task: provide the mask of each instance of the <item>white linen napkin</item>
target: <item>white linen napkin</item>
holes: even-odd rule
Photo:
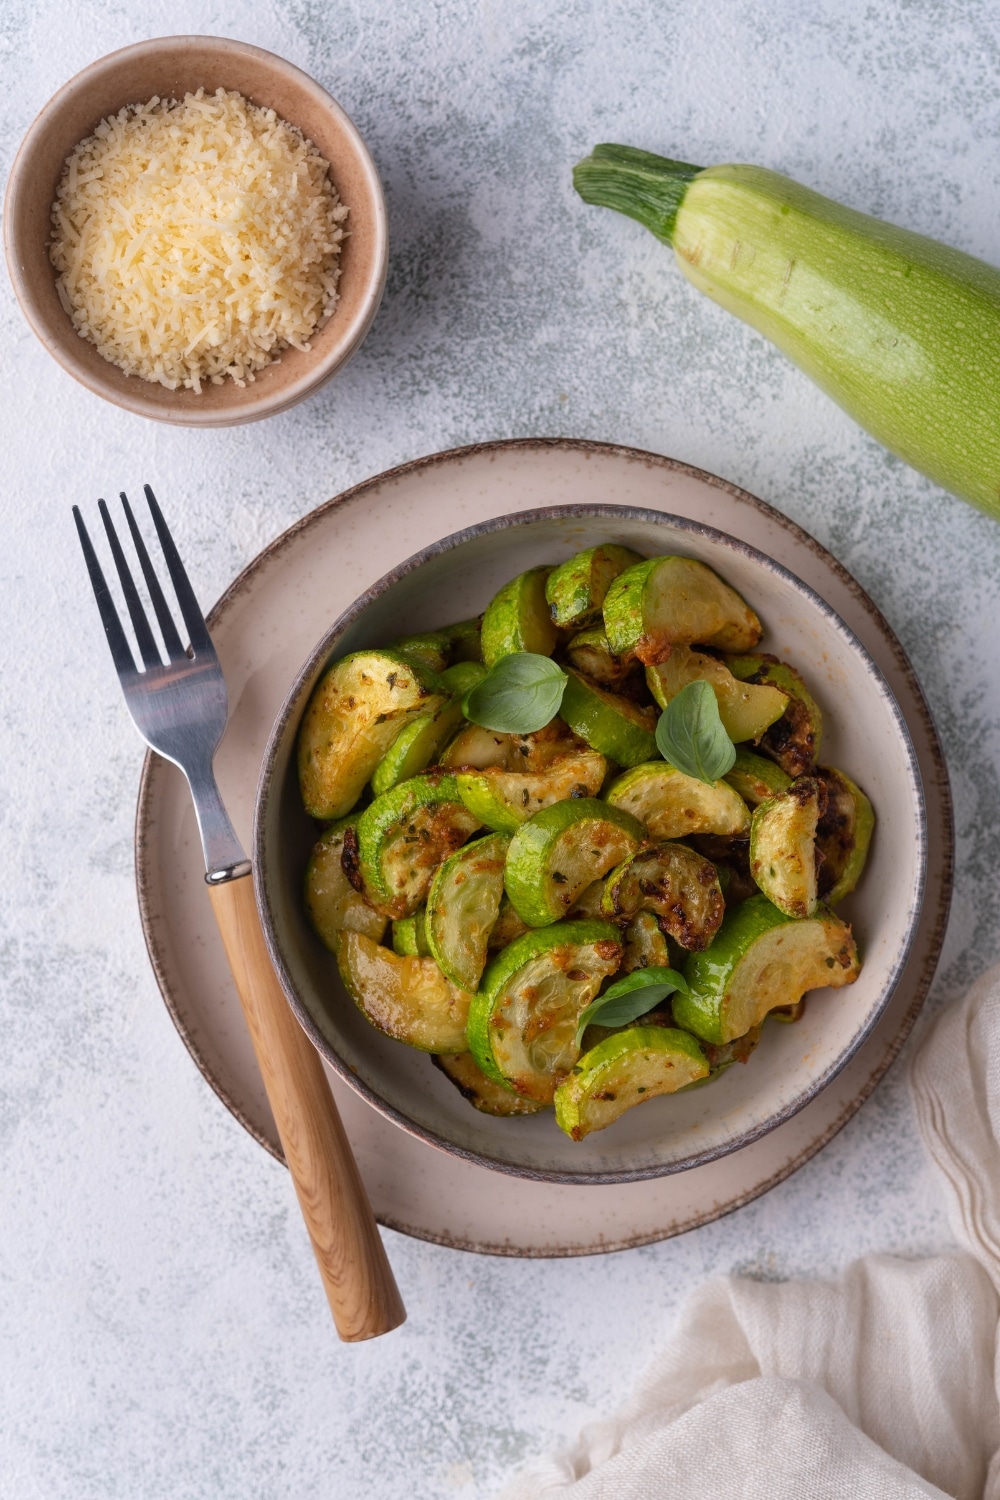
[[[736,1277],[710,1281],[687,1300],[674,1334],[618,1416],[585,1429],[571,1451],[529,1465],[504,1488],[502,1500],[663,1500],[699,1494],[725,1500],[899,1500],[946,1495],[958,1500],[1000,1500],[1000,1400],[998,1396],[997,1333],[1000,1316],[1000,967],[990,971],[930,1027],[912,1064],[911,1082],[924,1145],[946,1179],[953,1229],[963,1250],[918,1261],[874,1254],[859,1260],[835,1281],[764,1283]]]

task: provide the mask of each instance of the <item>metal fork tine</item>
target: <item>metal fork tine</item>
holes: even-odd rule
[[[121,678],[138,675],[129,644],[120,622],[116,608],[78,507],[73,505],[72,510],[100,614],[116,668]]]
[[[216,654],[199,605],[176,547],[151,488],[147,483],[144,491],[160,541],[164,556],[185,624],[188,630],[192,647],[196,655],[200,652]]]
[[[171,613],[164,596],[144,542],[125,493],[120,491],[120,497],[142,571],[163,637],[168,656],[171,661],[176,661],[187,655],[178,633]]]
[[[146,669],[162,666],[162,661],[129,567],[105,503],[101,498],[98,506],[105,528],[142,659]]]

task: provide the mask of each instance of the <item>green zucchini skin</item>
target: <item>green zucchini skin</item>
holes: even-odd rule
[[[677,264],[694,286],[765,335],[873,436],[912,466],[995,517],[1000,517],[1000,270],[962,252],[844,206],[763,167],[725,164],[700,170],[625,147],[601,146],[573,172],[575,185],[586,202],[612,207],[637,219],[674,249]]]
[[[481,823],[462,803],[455,778],[442,769],[410,778],[375,799],[359,817],[356,826],[356,864],[365,895],[374,909],[395,920],[411,916],[425,899],[438,864],[468,840]]]

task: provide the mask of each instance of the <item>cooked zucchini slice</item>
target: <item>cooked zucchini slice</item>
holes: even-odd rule
[[[746,1064],[760,1042],[763,1029],[763,1022],[739,1037],[720,1045],[703,1042],[702,1046],[709,1064],[711,1077],[716,1077],[734,1063]],[[779,1019],[779,1009],[774,1009],[767,1014],[773,1019]],[[804,1001],[799,1001],[799,1009],[804,1008]],[[793,1009],[793,1007],[783,1007],[781,1011]]]
[[[741,597],[704,564],[691,558],[670,556],[647,560],[625,571],[610,585],[603,608],[604,624],[611,651],[617,655],[635,654],[647,666],[667,659],[673,646],[696,643],[730,651],[748,651],[759,641],[762,631],[759,619]]]
[[[599,879],[586,886],[578,895],[566,912],[566,917],[571,920],[592,919],[603,920],[601,904],[604,888],[604,879]]]
[[[691,955],[683,969],[690,993],[672,996],[675,1022],[715,1046],[728,1043],[758,1027],[771,1010],[797,1003],[808,990],[823,987],[840,987],[854,982],[861,969],[851,929],[832,913],[821,908],[812,919],[790,919],[762,895],[755,896],[729,912],[708,953]]]
[[[607,879],[602,904],[606,917],[628,924],[639,911],[647,910],[656,913],[662,930],[688,951],[700,951],[711,943],[723,918],[724,904],[717,873],[711,863],[683,844],[664,842],[633,856],[617,868]]]
[[[681,952],[661,930],[658,919],[653,911],[645,910],[637,913],[625,929],[625,946],[621,969],[626,974],[643,968],[654,967],[677,968],[676,953]]]
[[[393,644],[391,650],[425,666],[437,674],[443,672],[450,659],[451,642],[445,632],[427,632],[406,637]]]
[[[724,663],[739,681],[775,686],[789,697],[784,714],[766,730],[758,742],[760,750],[775,761],[791,778],[810,773],[815,766],[822,740],[822,715],[819,707],[797,671],[770,654],[727,656]]]
[[[394,952],[401,956],[432,956],[427,940],[426,927],[426,909],[422,906],[411,916],[394,920],[392,924],[392,947]]]
[[[826,806],[817,824],[816,846],[821,857],[818,872],[819,894],[825,905],[834,906],[855,888],[864,869],[874,828],[875,819],[871,802],[856,784],[842,772],[832,768],[819,768],[817,775],[827,794]]]
[[[570,753],[586,751],[587,747],[584,741],[577,737],[563,720],[557,717],[542,729],[525,735],[514,734],[509,737],[507,770],[539,772],[547,769],[556,760]]]
[[[359,651],[339,660],[324,674],[313,693],[300,726],[297,751],[300,785],[306,813],[321,820],[339,819],[351,811],[380,760],[408,720],[422,712],[438,710],[444,700],[435,676],[426,668],[390,651]]]
[[[459,726],[464,722],[460,702],[456,699],[448,699],[435,711],[419,714],[402,728],[374,771],[371,781],[372,792],[377,796],[435,764],[443,747],[454,735]]]
[[[490,932],[488,940],[488,951],[493,952],[504,948],[530,930],[518,914],[510,902],[505,893],[501,899],[499,912],[494,926]],[[598,911],[594,916],[601,916]]]
[[[750,872],[749,855],[749,827],[741,835],[729,838],[708,834],[693,835],[687,842],[699,853],[711,861],[717,871],[727,908],[754,895],[759,894],[759,889]]]
[[[575,1065],[571,1074],[557,1089],[554,1096],[556,1123],[577,1142],[593,1131],[607,1128],[627,1110],[656,1097],[673,1093],[710,1075],[705,1053],[691,1034],[671,1027],[655,1026],[634,1026],[611,1035],[586,1052]]]
[[[337,956],[341,977],[350,995],[374,1027],[389,1037],[418,1049],[436,1053],[463,1051],[466,1047],[466,1025],[472,996],[449,982],[433,959],[415,956],[400,956],[359,933],[344,931],[338,941]]]
[[[432,1061],[458,1089],[465,1099],[479,1112],[498,1117],[513,1117],[533,1115],[545,1110],[547,1106],[530,1099],[524,1098],[486,1076],[481,1070],[470,1052],[433,1055]]]
[[[580,1014],[596,996],[604,979],[617,970],[623,951],[616,929],[607,922],[564,922],[523,935],[490,962],[469,1011],[468,1045],[481,1069],[495,1081],[541,1104],[551,1103],[556,1088],[580,1055],[575,1036]]]
[[[735,764],[723,779],[734,789],[751,808],[789,788],[793,779],[775,763],[743,748],[737,747]]]
[[[442,756],[442,763],[450,767],[484,769],[495,766],[509,771],[536,772],[544,770],[557,758],[586,748],[561,719],[556,718],[541,730],[529,734],[521,735],[489,730],[471,723],[461,730],[449,744]]]
[[[485,966],[489,936],[496,923],[504,887],[504,862],[510,840],[505,835],[494,833],[468,844],[444,861],[435,874],[427,898],[427,939],[430,951],[448,978],[465,989],[475,991]]]
[[[492,767],[506,767],[509,759],[509,744],[511,736],[498,731],[492,731],[471,723],[460,730],[442,753],[440,763],[447,768],[467,767],[481,769]]]
[[[645,834],[641,825],[631,815],[592,797],[559,802],[536,813],[517,830],[508,846],[504,879],[505,892],[522,919],[532,927],[541,927],[564,918],[582,892],[637,850]]]
[[[656,755],[656,712],[611,692],[570,668],[559,713],[570,728],[593,749],[620,765],[631,767]]]
[[[482,617],[472,619],[441,627],[440,633],[449,640],[450,660],[455,663],[468,662],[482,663],[481,633]]]
[[[470,661],[459,661],[445,669],[441,674],[441,683],[460,700],[486,676],[486,669],[480,662]]]
[[[603,687],[613,690],[642,683],[642,668],[635,659],[618,657],[611,652],[603,624],[579,633],[571,639],[566,648],[566,654],[571,665],[580,672]]]
[[[662,709],[691,681],[708,680],[716,696],[721,722],[733,743],[758,740],[767,728],[784,715],[788,702],[788,695],[772,685],[742,682],[717,658],[681,645],[674,645],[667,660],[645,668],[648,688]]]
[[[306,871],[304,891],[306,913],[316,934],[329,950],[335,953],[340,932],[344,930],[360,931],[376,942],[384,935],[387,918],[373,909],[361,894],[354,889],[343,872],[342,857],[345,833],[352,824],[344,820],[326,830],[314,847]]]
[[[594,796],[600,789],[606,773],[606,759],[595,751],[582,751],[562,755],[553,760],[545,771],[536,772],[508,772],[496,767],[489,767],[481,771],[459,770],[454,775],[462,801],[482,824],[501,832],[514,833],[525,821],[542,808],[569,798]]]
[[[817,778],[804,777],[795,781],[789,789],[760,804],[753,813],[750,837],[750,872],[757,885],[774,905],[790,918],[810,917],[816,909],[818,898],[816,834],[818,822],[825,809],[827,799],[824,786]]]
[[[731,836],[748,831],[751,816],[740,796],[722,779],[710,785],[684,774],[668,763],[660,760],[634,766],[613,781],[604,794],[607,803],[630,813],[641,822],[652,837],[659,839],[683,838],[699,832]]]
[[[456,778],[441,770],[414,777],[377,798],[357,819],[357,866],[366,896],[376,908],[395,918],[411,915],[426,897],[436,867],[467,839],[482,823],[460,799]]]
[[[609,585],[626,569],[642,561],[640,555],[618,544],[603,544],[582,551],[554,569],[547,580],[545,592],[553,622],[560,628],[578,630],[599,620]]]
[[[545,597],[545,585],[551,571],[549,567],[539,567],[517,576],[503,587],[491,601],[484,614],[482,624],[482,654],[485,665],[490,668],[504,656],[523,651],[550,656],[558,640],[558,632],[551,619]]]

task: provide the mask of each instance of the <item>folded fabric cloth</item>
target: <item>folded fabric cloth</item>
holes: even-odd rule
[[[655,1500],[699,1492],[722,1500],[885,1500],[946,1495],[958,1500],[1000,1500],[1000,1404],[996,1366],[1000,1292],[1000,972],[994,968],[929,1028],[912,1065],[911,1081],[923,1143],[946,1180],[954,1232],[963,1250],[919,1261],[874,1254],[856,1262],[836,1281],[765,1283],[733,1277],[709,1282],[688,1299],[671,1340],[618,1416],[587,1428],[572,1451],[529,1465],[505,1489],[500,1500]]]

